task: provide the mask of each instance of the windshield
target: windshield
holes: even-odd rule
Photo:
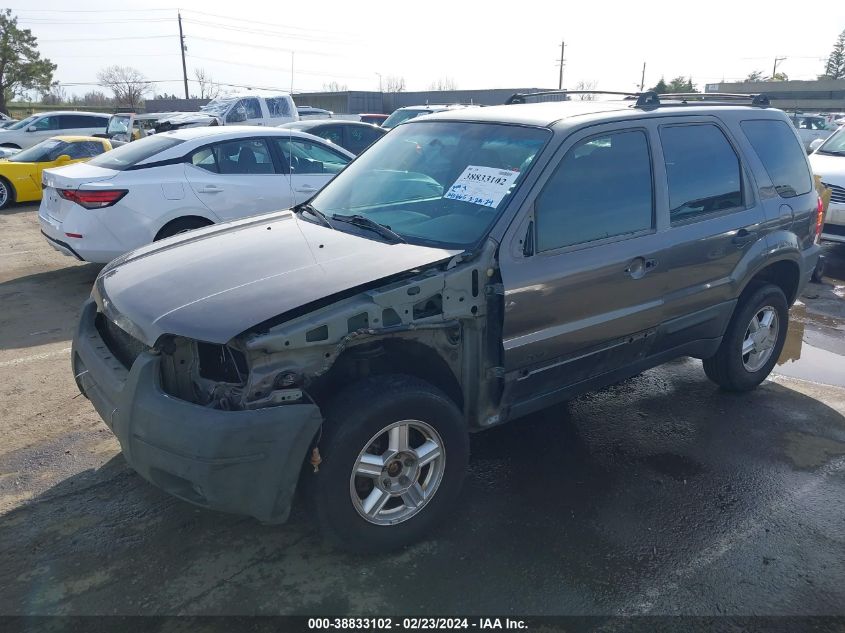
[[[106,132],[108,135],[125,134],[129,132],[131,117],[130,115],[113,115],[109,121]]]
[[[94,158],[88,163],[94,166],[121,171],[130,167],[184,141],[171,137],[160,135],[155,135],[138,140],[119,147]]]
[[[37,117],[35,116],[30,116],[4,129],[11,130],[15,130],[22,129],[27,127],[35,121]]]
[[[69,144],[67,142],[56,139],[48,139],[30,148],[15,154],[7,160],[11,162],[43,162],[52,161],[62,155]]]
[[[382,127],[387,128],[391,128],[403,122],[417,117],[423,115],[429,114],[432,112],[428,110],[420,110],[410,109],[404,110],[400,109],[395,111],[383,122]]]
[[[200,108],[200,112],[218,116],[223,115],[234,102],[237,101],[237,98],[228,97],[226,98],[217,98]]]
[[[475,245],[484,237],[550,136],[550,130],[506,125],[459,122],[419,122],[395,129],[361,155],[322,190],[310,203],[328,217],[360,215],[388,227],[410,242],[449,248],[465,248]]]
[[[845,155],[845,126],[843,126],[826,140],[817,150],[818,153],[827,154]]]

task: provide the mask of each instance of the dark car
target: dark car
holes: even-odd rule
[[[309,499],[324,534],[340,546],[358,550],[388,550],[419,539],[438,522],[449,521],[463,481],[469,455],[469,436],[686,355],[702,359],[706,376],[727,391],[755,389],[771,371],[783,347],[791,307],[816,267],[823,216],[806,156],[789,118],[760,98],[745,106],[730,96],[663,96],[647,93],[616,101],[568,101],[453,110],[403,123],[359,157],[309,201],[290,210],[248,218],[175,236],[118,258],[103,269],[84,308],[72,351],[73,375],[122,446],[126,461],[142,476],[173,495],[201,506],[283,523],[297,487]]]
[[[375,125],[353,121],[343,120],[321,120],[302,120],[284,124],[279,127],[296,129],[325,139],[357,155],[386,133],[387,131]]]
[[[359,120],[364,123],[368,123],[377,125],[381,125],[389,116],[385,114],[369,113],[363,113],[359,115]]]

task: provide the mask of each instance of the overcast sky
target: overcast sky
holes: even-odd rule
[[[301,0],[292,4],[271,0],[213,1],[180,0],[187,47],[188,78],[196,68],[204,68],[218,82],[260,88],[319,90],[332,80],[357,90],[378,90],[379,76],[403,76],[408,90],[425,90],[438,78],[449,77],[461,88],[557,87],[560,41],[566,41],[564,85],[571,88],[579,81],[595,81],[602,90],[631,90],[639,85],[642,63],[646,62],[646,88],[664,76],[690,75],[701,90],[705,83],[741,79],[756,69],[770,75],[775,57],[786,57],[777,68],[793,79],[815,79],[838,34],[845,28],[845,0],[823,0],[810,3],[711,0],[697,3],[655,0],[540,2],[535,0],[468,2],[432,0],[376,1]],[[93,0],[9,2],[20,23],[38,36],[41,51],[59,66],[55,78],[64,84],[95,83],[98,69],[111,64],[132,65],[157,82],[155,91],[182,94],[176,7],[155,1],[125,4]],[[96,86],[65,86],[69,93],[82,93]]]

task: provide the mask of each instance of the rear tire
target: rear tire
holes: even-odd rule
[[[753,291],[740,301],[735,310],[721,344],[715,355],[703,361],[704,370],[709,379],[728,391],[748,391],[758,386],[769,374],[780,356],[786,337],[789,317],[787,300],[782,290],[773,284],[766,284]]]
[[[159,231],[154,240],[156,241],[199,228],[210,226],[211,222],[197,218],[178,218],[168,223]]]
[[[424,381],[406,375],[384,375],[365,379],[339,394],[326,409],[323,431],[319,444],[322,460],[318,473],[306,475],[319,524],[325,537],[337,547],[358,552],[384,552],[404,546],[420,539],[437,524],[445,520],[458,496],[465,476],[469,453],[468,433],[461,412],[445,394]]]
[[[4,209],[11,205],[15,200],[15,191],[12,185],[5,178],[0,178],[0,210]]]

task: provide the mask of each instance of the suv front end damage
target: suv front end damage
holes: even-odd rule
[[[182,499],[205,507],[252,516],[266,522],[283,522],[288,516],[298,477],[322,424],[321,406],[346,385],[376,373],[409,373],[426,378],[461,405],[470,429],[496,414],[501,377],[494,369],[500,361],[499,346],[488,341],[501,341],[500,321],[488,324],[489,301],[502,299],[486,291],[497,277],[493,240],[469,262],[461,256],[400,275],[349,297],[325,297],[322,307],[305,306],[253,327],[224,344],[199,341],[180,335],[162,334],[152,347],[129,333],[134,325],[111,305],[102,282],[84,308],[73,346],[73,369],[79,386],[117,437],[128,463],[147,480]]]
[[[96,303],[91,299],[84,306],[72,349],[73,370],[80,388],[118,439],[127,462],[144,478],[173,495],[201,506],[254,517],[265,522],[282,522],[287,519],[304,455],[321,423],[320,411],[316,405],[302,402],[286,406],[283,412],[276,408],[231,410],[215,407],[213,401],[205,405],[168,394],[162,382],[171,370],[165,368],[174,362],[179,366],[184,359],[178,354],[169,355],[155,348],[141,349],[128,369],[107,345],[96,323],[98,315]]]

